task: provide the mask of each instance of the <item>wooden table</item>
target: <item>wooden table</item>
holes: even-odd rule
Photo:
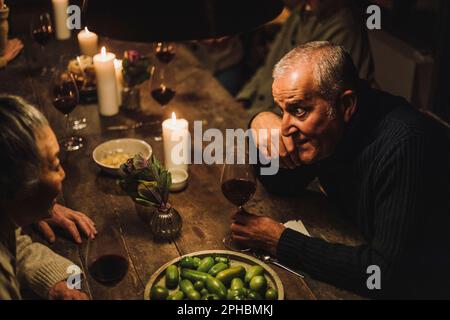
[[[121,132],[109,132],[105,130],[106,126],[133,122],[137,119],[166,119],[173,110],[180,117],[188,119],[192,125],[193,120],[203,120],[205,129],[214,127],[220,129],[246,127],[248,118],[234,100],[185,48],[181,46],[172,65],[177,81],[177,95],[164,111],[150,97],[149,83],[142,85],[142,97],[143,113],[137,116],[122,114],[111,118],[100,118],[96,105],[81,105],[72,113],[74,117],[87,116],[89,127],[79,132],[87,140],[87,145],[81,150],[63,156],[63,165],[66,172],[62,201],[69,207],[87,214],[95,221],[100,231],[98,238],[102,237],[101,229],[111,224],[118,228],[128,254],[130,268],[125,278],[116,287],[105,287],[94,281],[87,273],[85,259],[87,240],[81,247],[60,236],[52,248],[81,266],[88,278],[83,283],[83,289],[94,299],[142,299],[144,286],[152,274],[167,261],[181,255],[205,249],[223,249],[222,239],[229,230],[230,214],[234,208],[223,196],[220,189],[220,165],[191,165],[189,186],[184,192],[170,195],[170,202],[182,213],[183,227],[180,239],[167,243],[158,243],[153,240],[148,226],[139,219],[133,201],[124,194],[117,185],[115,179],[102,173],[92,160],[92,151],[99,144],[110,139],[125,137],[135,137],[149,142],[159,159],[163,160],[163,144],[153,139],[159,132],[159,126]],[[347,224],[333,215],[333,209],[319,193],[312,192],[296,198],[274,197],[259,186],[255,197],[247,206],[250,211],[261,213],[283,221],[301,217],[311,235],[330,241],[338,241],[349,245],[358,243],[358,236]],[[21,95],[38,106],[48,118],[58,136],[62,136],[63,116],[53,107],[49,97],[49,76],[41,77],[32,70],[30,61],[37,48],[25,38],[26,51],[5,69],[0,71],[0,92]],[[283,282],[287,299],[354,299],[360,297],[307,277],[303,280],[273,265]],[[67,54],[75,56],[79,51],[73,38],[69,41],[53,42],[47,47],[45,55],[54,66],[61,55]],[[108,49],[120,56],[125,49],[135,49],[149,53],[152,45],[147,44],[127,43],[103,39]]]

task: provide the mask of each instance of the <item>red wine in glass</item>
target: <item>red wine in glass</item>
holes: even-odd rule
[[[49,13],[45,12],[43,13],[39,13],[35,15],[31,18],[30,30],[32,39],[39,44],[41,49],[40,58],[36,56],[37,60],[42,60],[39,64],[43,65],[41,69],[41,75],[45,75],[48,69],[46,65],[47,61],[45,61],[44,49],[52,37],[53,35],[53,28],[51,19]]]
[[[224,195],[227,199],[229,201],[238,207],[241,207],[251,199],[256,191],[256,184],[255,182],[242,179],[232,179],[226,181],[222,183],[222,191]]]
[[[161,106],[164,106],[168,104],[174,97],[176,93],[176,91],[170,88],[167,88],[163,85],[158,88],[154,89],[153,89],[151,93],[154,100],[158,102]]]
[[[46,46],[49,41],[51,37],[51,35],[47,30],[43,29],[36,29],[32,31],[32,33],[33,39],[41,46]]]
[[[156,43],[154,48],[156,57],[161,63],[166,64],[170,63],[174,57],[175,56],[176,48],[174,43],[159,42],[157,43]]]
[[[69,114],[74,110],[78,103],[77,99],[75,97],[71,96],[58,96],[53,100],[53,104],[57,110],[64,114],[64,115]]]
[[[65,151],[75,151],[81,149],[83,146],[83,138],[77,136],[71,135],[71,127],[69,118],[69,114],[73,111],[79,102],[79,96],[78,89],[72,74],[63,69],[62,71],[57,71],[54,75],[51,83],[51,87],[50,91],[54,107],[59,111],[64,114],[66,124],[65,137],[61,142]]]
[[[243,206],[252,198],[256,191],[256,178],[252,166],[249,162],[249,157],[247,152],[242,152],[241,155],[235,149],[235,154],[238,154],[238,159],[242,157],[241,161],[236,161],[237,163],[225,164],[223,167],[221,179],[221,186],[222,192],[227,200],[239,208],[237,210],[243,210]],[[247,252],[251,250],[234,241],[230,232],[223,240],[223,242],[226,248],[234,251]]]
[[[97,281],[102,284],[106,286],[113,286],[120,282],[124,278],[128,271],[129,265],[128,260],[123,257],[124,256],[113,254],[107,254],[100,257],[92,262],[88,267],[89,272],[92,277]]]

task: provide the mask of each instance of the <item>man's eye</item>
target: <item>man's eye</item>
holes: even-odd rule
[[[297,117],[301,117],[305,115],[306,114],[306,110],[302,108],[296,108],[294,111],[294,115]]]

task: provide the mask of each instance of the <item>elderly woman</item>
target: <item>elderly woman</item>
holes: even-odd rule
[[[74,263],[58,255],[44,245],[32,242],[29,236],[22,234],[20,228],[37,222],[45,230],[49,238],[55,237],[49,225],[58,225],[70,230],[77,241],[76,224],[91,238],[96,232],[92,221],[82,214],[70,210],[61,206],[55,206],[57,197],[60,192],[65,174],[58,158],[59,148],[57,140],[45,117],[35,108],[18,97],[0,95],[0,261],[0,299],[21,299],[20,286],[27,286],[43,298],[54,299],[88,299],[85,294],[77,290],[70,289],[66,282],[69,275],[68,270]],[[42,219],[49,219],[45,223]]]

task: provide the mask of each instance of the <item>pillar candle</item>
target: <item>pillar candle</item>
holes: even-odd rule
[[[83,55],[93,56],[98,53],[98,36],[94,32],[90,32],[86,26],[85,29],[79,32],[77,38],[78,36],[78,40],[81,53]]]
[[[52,0],[53,9],[55,25],[55,31],[56,39],[61,40],[65,40],[70,38],[70,31],[67,26],[67,20],[68,16],[67,14],[68,0]]]
[[[104,116],[111,116],[116,115],[119,111],[119,107],[117,99],[117,87],[115,69],[114,65],[115,55],[112,53],[106,51],[105,47],[102,46],[101,53],[94,56],[93,60],[96,74],[97,84],[97,90],[100,114]]]
[[[118,104],[119,106],[122,105],[122,101],[123,81],[122,69],[123,70],[122,64],[122,60],[116,59],[115,58],[114,64],[115,68],[115,72],[117,85],[117,94]]]
[[[179,169],[188,171],[188,164],[190,157],[190,136],[188,128],[188,121],[184,119],[176,119],[175,113],[172,113],[172,118],[165,120],[162,124],[164,148],[165,166],[167,170],[174,169]]]

